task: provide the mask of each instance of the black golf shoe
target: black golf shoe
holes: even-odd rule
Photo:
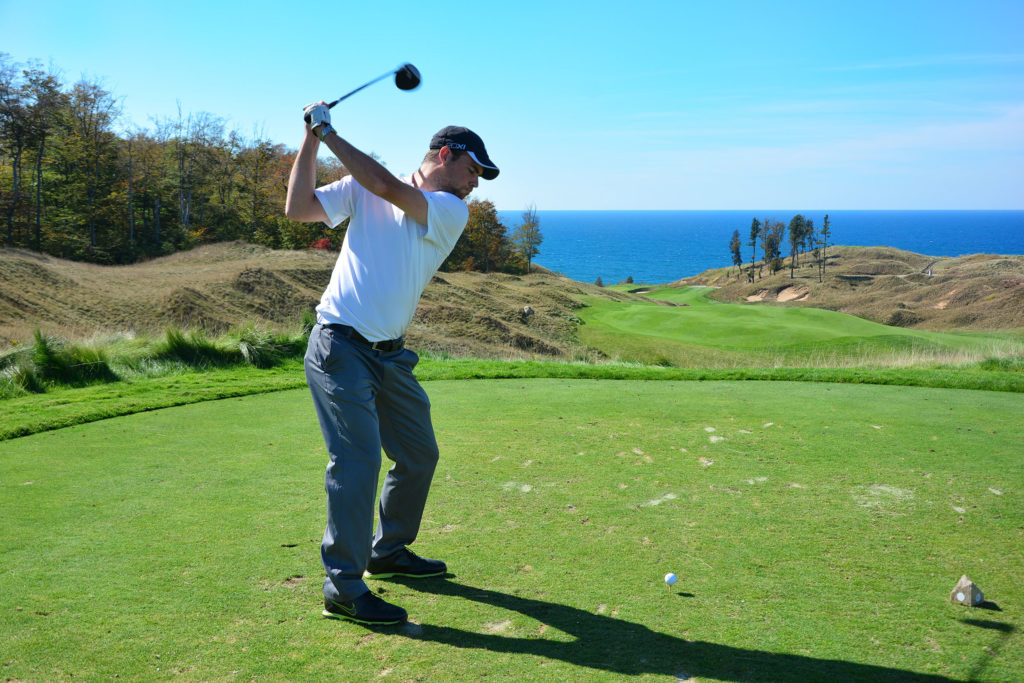
[[[403,577],[420,578],[442,576],[448,571],[444,561],[421,558],[407,548],[403,549],[387,557],[377,560],[371,560],[368,565],[364,576],[368,578],[381,579],[395,577]]]
[[[390,604],[370,591],[350,601],[337,601],[325,598],[323,616],[329,618],[347,620],[369,625],[391,625],[403,623],[408,619],[406,610],[396,605]]]

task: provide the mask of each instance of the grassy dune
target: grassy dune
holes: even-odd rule
[[[814,308],[796,308],[722,303],[709,299],[710,287],[671,287],[645,291],[645,297],[675,304],[669,307],[648,302],[616,302],[593,300],[578,314],[585,324],[579,330],[580,341],[622,360],[690,367],[829,367],[862,366],[886,367],[921,364],[967,364],[993,357],[1020,356],[1024,351],[1024,335],[1008,332],[932,332],[888,326],[846,314]]]

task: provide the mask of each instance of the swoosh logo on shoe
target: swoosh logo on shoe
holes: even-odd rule
[[[350,608],[341,603],[331,600],[332,607],[336,608],[350,616],[354,616],[357,614],[357,610],[354,607]]]

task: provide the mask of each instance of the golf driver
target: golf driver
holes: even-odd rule
[[[376,78],[375,78],[327,104],[327,108],[331,108],[343,100],[371,85],[394,74],[395,84],[399,89],[408,91],[417,88],[421,82],[421,77],[417,68],[410,63],[405,63],[393,70],[387,72]],[[309,124],[310,118],[308,115],[304,118]]]

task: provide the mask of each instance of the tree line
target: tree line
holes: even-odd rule
[[[784,267],[783,256],[784,242],[788,242],[790,277],[793,278],[801,255],[811,254],[821,282],[826,268],[826,254],[832,234],[830,216],[826,214],[820,229],[816,229],[813,220],[797,214],[786,224],[773,218],[762,220],[753,217],[746,243],[751,249],[749,266],[744,268],[745,261],[742,251],[744,244],[739,230],[734,230],[729,246],[733,264],[741,272],[745,272],[749,283],[762,278],[765,267],[773,275]],[[757,246],[761,246],[761,260],[757,258]]]
[[[226,127],[225,119],[209,113],[185,114],[153,121],[151,128],[122,127],[120,101],[97,81],[85,79],[65,84],[59,71],[35,63],[19,64],[0,52],[0,243],[72,259],[111,264],[130,263],[216,241],[243,240],[277,249],[339,248],[345,230],[325,231],[323,225],[294,222],[283,216],[288,177],[296,152],[257,133],[247,136]],[[445,266],[449,269],[509,270],[526,269],[539,251],[541,238],[535,209],[525,211],[523,224],[512,230],[502,224],[489,201],[470,201],[470,224]],[[317,169],[317,185],[327,184],[348,174],[337,159],[320,160]]]
[[[469,219],[462,235],[441,267],[442,271],[472,270],[486,272],[526,273],[531,271],[533,257],[540,253],[539,246],[543,242],[536,207],[530,206],[521,214],[521,224],[511,229],[502,222],[493,203],[488,200],[473,200],[468,201]]]

